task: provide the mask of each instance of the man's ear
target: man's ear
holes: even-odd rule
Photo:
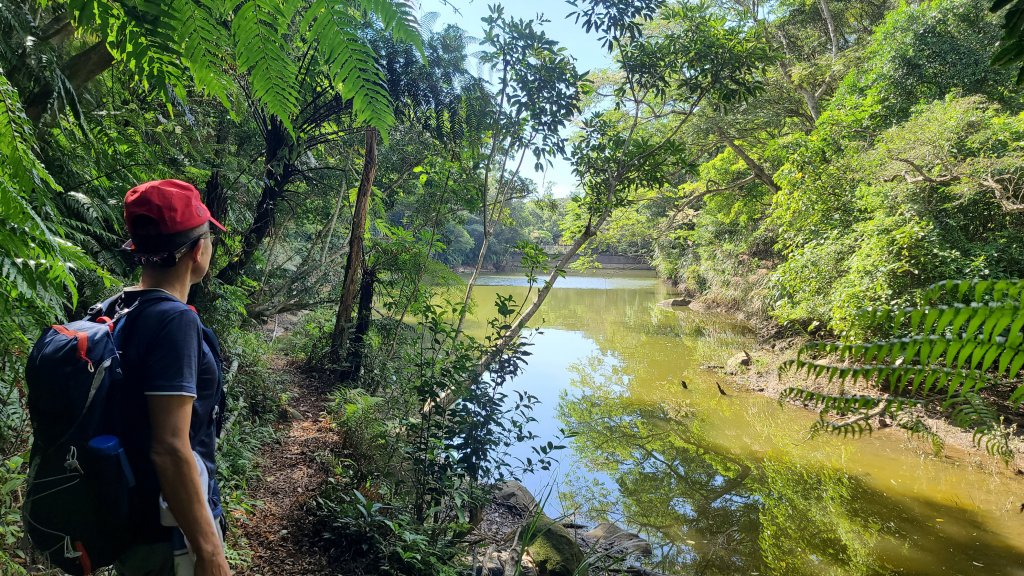
[[[201,238],[195,245],[192,249],[190,253],[190,258],[196,263],[201,262],[202,256],[202,252],[205,243]]]

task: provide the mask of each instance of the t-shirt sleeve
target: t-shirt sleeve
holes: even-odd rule
[[[202,339],[200,322],[197,315],[189,309],[182,309],[169,314],[150,336],[146,355],[139,359],[140,372],[138,381],[145,395],[179,395],[196,396],[199,361],[199,352]]]

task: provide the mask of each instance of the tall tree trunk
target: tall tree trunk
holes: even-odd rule
[[[218,279],[228,284],[235,283],[273,227],[278,203],[284,197],[286,188],[292,175],[293,165],[298,147],[278,118],[272,116],[265,138],[265,165],[262,194],[256,205],[256,210],[252,223],[242,236],[240,254],[218,273]]]
[[[101,40],[82,51],[70,57],[61,67],[61,72],[67,79],[73,91],[77,92],[86,84],[110,68],[114,62],[114,58],[107,48],[105,42]],[[47,109],[49,103],[54,97],[55,88],[51,83],[47,83],[31,94],[25,99],[24,106],[27,115],[34,125],[38,125]]]
[[[760,164],[747,154],[745,150],[731,138],[720,131],[719,136],[724,142],[748,167],[756,178],[766,185],[772,192],[778,192],[780,188],[774,180],[773,176]]]
[[[349,347],[348,356],[348,365],[345,370],[349,373],[341,377],[342,381],[360,377],[365,359],[365,342],[370,328],[377,271],[372,268],[366,268],[362,273],[359,290],[359,298],[355,326]]]
[[[329,353],[329,360],[337,366],[344,357],[348,335],[348,325],[351,319],[360,273],[363,266],[363,251],[366,223],[377,166],[377,131],[373,128],[367,128],[365,132],[365,153],[363,170],[358,190],[353,214],[344,281]]]

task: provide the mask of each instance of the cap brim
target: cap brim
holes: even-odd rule
[[[225,226],[223,226],[220,222],[215,219],[211,217],[210,217],[208,221],[222,231],[227,231]]]

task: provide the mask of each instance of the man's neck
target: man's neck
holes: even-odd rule
[[[157,274],[144,270],[139,283],[139,287],[145,289],[160,289],[165,291],[177,298],[183,303],[187,301],[191,285],[190,279],[187,274]]]

